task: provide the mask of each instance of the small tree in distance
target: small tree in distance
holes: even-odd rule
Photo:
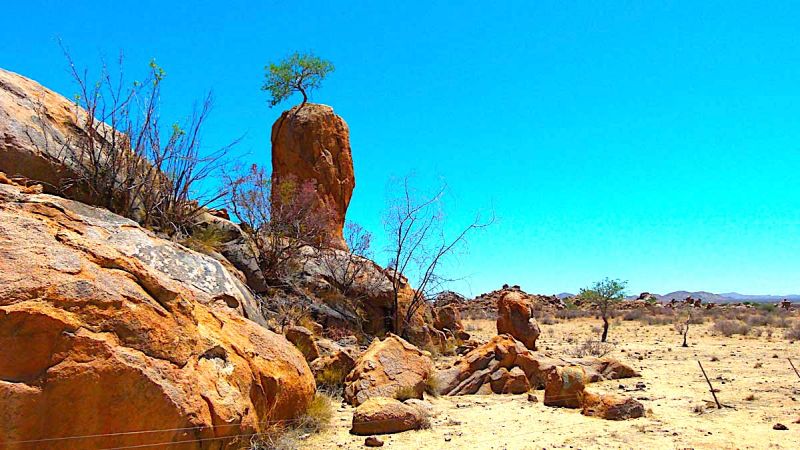
[[[597,306],[603,321],[603,330],[601,338],[601,342],[606,342],[609,328],[609,317],[615,305],[619,302],[624,299],[625,289],[628,282],[615,279],[613,280],[606,278],[595,283],[589,288],[581,289],[579,296],[581,299]]]
[[[301,54],[296,52],[278,63],[273,63],[265,67],[266,72],[266,79],[261,89],[271,94],[269,105],[273,107],[281,103],[296,92],[300,92],[303,97],[300,109],[307,103],[309,93],[320,86],[322,81],[329,73],[334,71],[334,65],[330,62],[322,59],[310,53]]]

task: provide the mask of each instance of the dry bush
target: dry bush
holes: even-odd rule
[[[596,314],[592,311],[577,309],[570,309],[567,308],[556,311],[556,317],[559,319],[566,320],[578,318],[592,317]]]
[[[795,322],[792,327],[788,328],[785,332],[784,335],[787,340],[796,341],[800,340],[800,322]]]
[[[225,156],[233,144],[201,156],[201,130],[212,108],[213,100],[209,94],[184,123],[164,124],[161,120],[161,85],[166,73],[152,61],[144,81],[130,83],[124,80],[121,56],[118,62],[118,73],[112,74],[107,65],[103,63],[97,80],[89,80],[88,71],[78,71],[68,52],[63,50],[79,92],[75,96],[74,124],[77,132],[72,140],[62,141],[48,125],[43,105],[38,108],[40,130],[29,130],[41,133],[46,147],[54,147],[57,160],[74,162],[77,166],[73,176],[62,179],[61,185],[53,187],[69,197],[88,198],[95,205],[136,221],[143,226],[174,236],[181,236],[189,231],[202,209],[223,196],[218,189],[213,193],[198,190],[221,166]]]
[[[715,334],[720,334],[724,336],[729,337],[735,334],[742,335],[747,335],[750,331],[750,326],[746,323],[740,320],[721,319],[715,321],[712,330]]]
[[[604,356],[613,351],[614,347],[613,343],[603,342],[596,340],[588,339],[569,350],[568,353],[576,357],[584,357],[589,356],[600,357]]]
[[[204,254],[209,255],[213,253],[218,252],[224,242],[225,234],[220,228],[212,225],[212,226],[194,228],[189,236],[180,241],[181,244],[191,249]]]
[[[343,392],[344,384],[344,380],[347,375],[340,367],[327,367],[315,375],[315,377],[318,389],[321,389],[333,395],[338,395]]]
[[[622,319],[625,321],[641,320],[647,313],[646,309],[641,308],[637,308],[628,311],[623,314]]]
[[[328,427],[333,416],[333,400],[328,394],[318,391],[304,414],[289,425],[278,425],[271,427],[266,431],[253,436],[250,442],[250,450],[293,450],[303,447],[300,444],[301,436],[311,433],[319,433]]]
[[[414,398],[419,398],[419,397],[414,386],[403,386],[395,393],[394,398],[400,401],[403,401]]]
[[[556,323],[556,319],[554,315],[551,314],[547,314],[542,317],[541,317],[539,321],[541,324],[548,325],[552,325]]]
[[[430,395],[437,398],[440,394],[442,386],[441,387],[441,382],[439,378],[436,374],[432,374],[426,381],[425,388],[425,392]]]
[[[243,232],[249,237],[256,249],[256,262],[270,285],[281,287],[291,286],[291,276],[300,272],[305,257],[313,256],[313,252],[307,255],[303,250],[308,246],[315,248],[325,248],[330,246],[328,231],[333,215],[332,210],[320,201],[315,183],[309,180],[300,184],[294,176],[274,182],[270,175],[261,167],[253,165],[244,172],[224,174],[227,192],[227,202],[234,215],[240,220]]]

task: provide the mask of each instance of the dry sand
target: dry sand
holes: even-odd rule
[[[618,422],[586,417],[577,410],[546,407],[542,403],[543,391],[532,391],[539,399],[538,403],[529,402],[526,395],[496,395],[429,398],[438,412],[430,429],[381,436],[386,448],[411,449],[671,448],[684,449],[775,448],[800,449],[800,424],[792,423],[800,417],[800,380],[792,370],[786,358],[794,357],[796,367],[800,361],[799,344],[784,340],[782,329],[773,328],[773,337],[712,336],[710,323],[691,326],[689,348],[681,348],[681,338],[671,325],[643,325],[636,321],[619,323],[611,328],[609,339],[617,344],[610,355],[628,363],[641,371],[643,377],[590,384],[588,390],[623,393],[640,399],[648,412],[644,418]],[[541,325],[540,350],[561,353],[574,349],[578,343],[596,335],[592,330],[600,322],[593,319],[577,319],[550,325]],[[364,437],[349,435],[353,408],[347,406],[337,407],[331,428],[302,442],[305,449],[364,449]],[[484,341],[495,333],[494,321],[464,321],[474,336]],[[700,360],[718,391],[720,402],[731,408],[715,409],[710,392],[697,364]],[[623,392],[620,385],[633,390],[638,381],[647,386],[642,390]],[[775,423],[787,425],[788,431],[772,430]],[[452,357],[437,361],[438,366],[446,366]],[[704,412],[695,411],[698,404]]]

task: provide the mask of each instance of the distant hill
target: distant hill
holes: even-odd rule
[[[690,295],[693,298],[699,298],[704,302],[722,303],[741,302],[745,301],[766,303],[778,302],[785,298],[791,301],[800,301],[800,295],[763,295],[741,294],[735,292],[718,294],[705,291],[695,291],[693,292],[680,290],[668,293],[663,295],[653,294],[660,302],[668,302],[674,298],[680,302]]]
[[[563,299],[576,296],[575,295],[575,294],[568,293],[566,292],[561,292],[563,293],[556,294],[556,297]]]

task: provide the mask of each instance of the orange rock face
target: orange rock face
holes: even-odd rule
[[[582,414],[593,417],[597,417],[609,420],[623,420],[642,417],[645,415],[645,409],[642,403],[633,398],[614,394],[597,394],[585,392],[583,398],[583,409]]]
[[[585,371],[582,367],[576,366],[569,366],[565,367],[560,367],[555,370],[548,373],[545,389],[544,404],[547,406],[554,406],[570,408],[579,408],[582,406],[585,386],[588,381]]]
[[[433,363],[431,358],[418,349],[401,338],[390,334],[386,339],[382,340],[375,339],[370,346],[358,359],[355,367],[345,379],[346,383],[344,399],[356,407],[371,398],[380,397],[395,398],[400,394],[421,399],[428,379],[433,373]]]
[[[333,112],[330,106],[309,103],[301,108],[296,107],[284,112],[272,127],[272,156],[273,182],[294,177],[300,184],[310,179],[315,183],[320,200],[331,210],[334,215],[329,237],[342,248],[346,248],[342,234],[345,216],[355,184],[353,164],[349,139],[349,129],[344,120]]]
[[[313,377],[302,355],[288,341],[245,318],[247,298],[232,276],[216,261],[149,234],[127,219],[75,202],[43,194],[28,194],[13,185],[0,184],[0,406],[0,442],[118,433],[110,436],[40,442],[35,448],[80,449],[168,443],[158,448],[218,448],[235,444],[237,435],[261,431],[267,422],[291,418],[303,412],[316,392]],[[170,430],[144,434],[132,433],[143,430]]]
[[[538,325],[533,315],[532,307],[529,302],[518,293],[512,291],[504,294],[497,302],[498,315],[497,322],[497,328],[498,334],[510,334],[516,339],[520,341],[528,348],[532,350],[536,349],[536,340],[538,339],[540,332]]]

